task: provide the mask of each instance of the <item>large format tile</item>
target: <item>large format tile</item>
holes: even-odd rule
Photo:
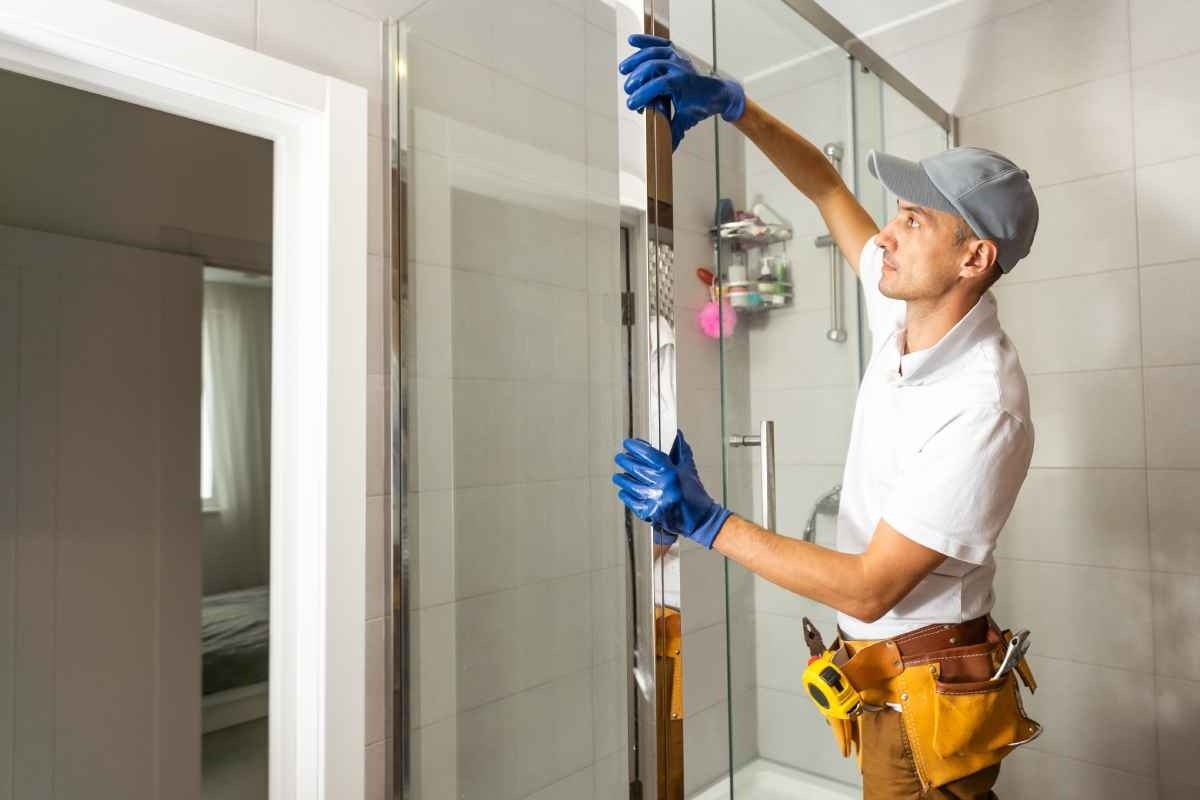
[[[1149,673],[1153,671],[1152,607],[1150,573],[1143,571],[997,559],[995,618],[1002,626],[1013,629],[1028,628],[1033,632],[1033,652],[1046,656]]]
[[[996,787],[999,796],[1016,800],[1032,800],[1045,797],[1049,791],[1056,800],[1126,800],[1130,798],[1148,800],[1156,796],[1156,787],[1154,779],[1067,757],[1053,755],[1023,746],[1004,760]]]
[[[511,736],[513,741],[516,792],[518,797],[523,797],[585,769],[593,761],[591,670],[583,670],[523,692],[504,705],[508,716],[501,719],[508,731],[498,731],[500,736]],[[581,785],[590,786],[590,780]]]
[[[784,465],[776,468],[776,530],[782,534],[795,538],[801,538],[810,517],[819,498],[825,495],[841,482],[843,470],[841,465],[818,466],[796,465]],[[815,534],[817,543],[829,547],[835,546],[836,522],[836,509],[827,503],[827,507],[815,517]],[[754,512],[756,520],[762,520],[758,470],[754,469],[752,474],[755,500]]]
[[[1149,496],[1149,513],[1152,568],[1156,570],[1186,572],[1200,575],[1200,505],[1195,501],[1200,495],[1200,471],[1160,470],[1148,470]]]
[[[1200,295],[1200,261],[1190,261],[1174,264],[1143,267],[1140,274],[1141,293],[1142,345],[1144,363],[1148,366],[1161,366],[1200,363],[1200,327],[1194,324],[1189,299]]]
[[[1195,634],[1200,628],[1200,575],[1176,573],[1153,573],[1155,648],[1155,670],[1158,675],[1200,682],[1200,638]]]
[[[367,620],[384,617],[385,612],[388,580],[385,576],[388,552],[391,541],[390,531],[385,528],[386,506],[390,501],[390,494],[367,498],[366,502],[365,559],[366,578],[365,583],[365,612]]]
[[[1146,265],[1200,258],[1200,226],[1196,226],[1194,209],[1200,206],[1200,157],[1193,157],[1137,169],[1137,183],[1140,263]]]
[[[1136,161],[1140,165],[1164,162],[1200,154],[1200,139],[1194,133],[1200,125],[1200,99],[1190,78],[1200,67],[1200,53],[1152,66],[1132,72],[1133,88],[1134,131],[1136,146]]]
[[[790,619],[797,636],[802,636],[801,619],[807,615],[822,631],[827,642],[832,640],[836,634],[836,610],[789,591],[760,577],[754,577],[756,615],[773,614]]]
[[[387,623],[382,617],[366,623],[365,720],[365,741],[369,745],[381,742],[387,737],[388,706],[389,698],[387,691],[386,670],[387,663],[386,652],[387,637],[386,633]]]
[[[446,453],[436,458],[450,463],[453,483],[445,486],[463,487],[512,482],[519,473],[519,432],[513,422],[519,418],[519,388],[517,384],[505,381],[455,380],[451,396],[444,398],[446,409],[430,409],[432,419],[441,425],[434,428],[428,441],[423,441],[418,452],[423,455],[432,451]],[[435,435],[439,429],[445,430],[447,435]],[[416,435],[423,436],[425,428],[421,427]],[[430,401],[439,399],[435,394]]]
[[[414,112],[416,144],[432,154],[445,155],[446,137],[455,128],[491,131],[498,129],[499,117],[495,88],[496,74],[485,66],[429,41],[418,34],[409,37],[407,43],[408,69],[408,101]],[[429,3],[431,8],[440,3]],[[454,87],[453,91],[447,91],[448,86]]]
[[[411,688],[413,706],[412,723],[414,727],[423,727],[454,716],[458,706],[458,685],[455,666],[458,661],[458,632],[456,622],[457,609],[453,602],[421,610],[415,614],[415,680]]]
[[[786,692],[760,687],[757,693],[758,739],[760,756],[795,768],[852,784],[861,784],[861,778],[854,757],[843,759],[838,751],[829,725],[806,694]]]
[[[993,289],[1004,329],[1017,346],[1021,362],[1027,374],[1087,370],[1100,370],[1139,366],[1141,362],[1139,342],[1140,302],[1138,269],[1125,270],[1008,286],[998,285]]]
[[[389,154],[384,142],[390,139],[390,133],[385,137],[381,124],[372,119],[368,124],[368,253],[382,257],[386,253],[385,240],[390,234],[385,216],[386,201],[385,192],[389,192],[391,187],[391,168]]]
[[[625,659],[617,659],[596,664],[594,668],[593,697],[592,701],[593,715],[593,741],[595,757],[598,761],[609,755],[622,751],[626,747],[629,726],[628,713],[628,666]]]
[[[442,679],[453,687],[458,712],[474,708],[511,695],[521,688],[521,643],[515,633],[518,603],[516,591],[509,590],[470,598],[453,603],[454,615],[447,626],[454,634],[455,648],[450,658],[431,662],[431,667],[447,673]],[[454,665],[454,670],[448,670],[446,665]]]
[[[446,267],[451,265],[451,192],[447,162],[447,158],[424,152],[416,152],[412,172],[412,216],[410,254],[419,263]]]
[[[591,584],[590,602],[586,599],[584,603],[589,605],[592,621],[590,638],[592,658],[594,664],[626,658],[626,632],[629,619],[625,593],[627,571],[622,565],[594,571],[590,574]],[[567,602],[578,604],[579,597]]]
[[[454,716],[414,731],[412,735],[412,783],[421,797],[458,797],[458,720]]]
[[[597,761],[593,770],[595,779],[594,788],[594,797],[598,800],[622,797],[629,789],[629,775],[628,756],[625,751],[619,751]]]
[[[454,351],[453,322],[457,312],[450,301],[452,270],[446,267],[410,262],[408,275],[410,299],[408,310],[412,346],[407,349],[411,367],[420,378],[448,378],[452,375]]]
[[[527,800],[586,800],[593,797],[595,782],[594,768],[590,766],[529,795]]]
[[[368,497],[387,493],[388,458],[389,450],[387,446],[387,407],[384,375],[367,375],[366,404],[367,408],[366,429],[367,434],[366,455],[366,484]]]
[[[679,579],[682,609],[682,627],[685,634],[723,622],[725,618],[725,583],[724,560],[715,553],[685,542],[680,551]]]
[[[837,385],[855,387],[858,383],[857,331],[851,329],[846,342],[831,342],[825,335],[830,328],[830,313],[827,308],[813,311],[795,310],[772,312],[766,328],[750,330],[750,364],[754,389],[787,389]],[[844,314],[845,327],[851,328],[852,306],[846,308],[851,314]]]
[[[584,573],[558,579],[524,585],[516,589],[516,617],[504,634],[514,640],[520,688],[525,688],[577,672],[590,666],[593,660],[592,617],[590,602],[592,595],[592,574]],[[611,597],[606,600],[619,611],[620,605]],[[622,631],[624,620],[622,615],[617,623]]]
[[[1036,438],[1032,465],[1039,467],[1140,467],[1145,465],[1141,379],[1140,369],[1125,369],[1088,372],[1031,375],[1028,379]]]
[[[777,465],[835,465],[843,463],[848,445],[857,386],[843,386],[823,388],[768,391],[755,391],[752,396],[752,416],[756,419],[773,419],[778,421],[775,427]]]
[[[1200,390],[1200,366],[1152,368],[1145,369],[1146,430],[1148,466],[1153,468],[1192,469],[1200,468],[1200,419],[1194,412],[1192,400]]]
[[[366,748],[364,770],[365,796],[366,800],[385,800],[387,793],[387,766],[389,754],[392,749],[392,739],[387,739],[376,742]]]
[[[962,144],[982,147],[1002,153],[1029,172],[1031,182],[1038,187],[1129,169],[1133,166],[1133,148],[1130,118],[1132,103],[1129,80],[1126,75],[1116,75],[1018,102],[985,112],[962,117],[960,131]],[[1096,136],[1095,131],[1104,131],[1104,135]]]
[[[720,623],[684,634],[682,643],[683,659],[683,706],[686,715],[693,715],[727,699],[727,671],[726,624]]]
[[[755,616],[756,678],[757,686],[792,692],[796,691],[810,654],[804,640],[802,627],[795,618],[759,611]],[[827,630],[831,638],[835,631]]]
[[[900,53],[889,61],[947,109],[959,114],[969,114],[1129,70],[1128,22],[1126,4],[1117,0],[1052,0],[991,21],[961,34]]]
[[[410,565],[415,564],[415,570],[410,568],[410,575],[415,578],[410,588],[415,607],[423,608],[450,602],[455,599],[455,558],[454,491],[446,489],[409,494],[409,529]]]
[[[1139,469],[1034,469],[1030,470],[1000,538],[996,552],[998,556],[1034,561],[1047,561],[1148,570],[1147,490],[1146,471]]]
[[[688,796],[718,779],[728,771],[729,732],[728,727],[728,702],[722,702],[694,713],[685,708],[683,734],[684,795]]]
[[[368,255],[368,278],[367,311],[365,317],[367,349],[367,374],[384,374],[387,369],[388,359],[385,355],[392,305],[386,291],[386,269],[382,256]]]
[[[1095,666],[1077,661],[1065,661],[1030,655],[1030,665],[1042,688],[1033,696],[1023,690],[1023,702],[1029,715],[1045,727],[1041,736],[1027,747],[1049,754],[1068,757],[1142,776],[1155,777],[1157,767],[1154,713],[1154,682],[1146,674]],[[1036,630],[1032,641],[1033,654],[1042,650]]]
[[[520,535],[520,506],[523,496],[520,486],[511,484],[464,487],[454,491],[454,539],[456,598],[463,599],[515,587],[518,583],[519,557],[517,542]]]
[[[256,0],[216,0],[202,4],[191,0],[122,0],[121,4],[186,27],[249,48],[255,47],[256,15]]]
[[[1135,191],[1133,170],[1124,171],[1042,187],[1035,190],[1039,206],[1039,225],[1032,252],[997,284],[997,289],[1004,289],[1016,283],[1134,267],[1138,264]]]
[[[373,128],[382,115],[383,37],[379,21],[341,7],[327,0],[258,0],[256,7],[258,20],[258,49],[267,54],[364,87],[368,94],[368,119]]]
[[[1195,797],[1200,787],[1200,779],[1196,771],[1196,743],[1200,738],[1200,683],[1159,677],[1156,682],[1159,760],[1160,777],[1163,783],[1172,787],[1171,798]],[[1180,787],[1190,787],[1189,793],[1184,793]]]
[[[1029,6],[1036,5],[1043,0],[975,0],[975,2],[940,5],[925,9],[928,13],[917,13],[895,25],[885,25],[875,33],[867,34],[856,31],[877,52],[888,58],[917,46],[952,36],[985,24],[999,17],[1011,14]]]
[[[1193,38],[1181,33],[1197,29],[1200,24],[1200,7],[1192,0],[1130,0],[1132,56],[1134,66],[1140,66],[1157,61],[1176,57],[1197,50],[1197,44]]]

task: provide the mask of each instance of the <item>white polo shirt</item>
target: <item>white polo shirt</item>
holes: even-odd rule
[[[837,548],[844,553],[864,553],[881,518],[910,539],[946,555],[948,559],[879,620],[871,624],[839,613],[839,624],[849,638],[884,639],[928,624],[965,621],[989,613],[993,605],[994,547],[1026,475],[1035,443],[1026,382],[1015,348],[999,325],[994,296],[989,292],[933,347],[903,355],[906,302],[885,297],[879,291],[883,252],[871,238],[860,257],[860,272],[874,348],[858,394],[843,481],[837,528]]]

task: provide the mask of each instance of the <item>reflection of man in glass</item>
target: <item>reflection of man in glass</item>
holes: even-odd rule
[[[1041,730],[1020,711],[1014,675],[1000,669],[1006,641],[991,621],[995,544],[1028,470],[1034,442],[1026,382],[1016,351],[1000,327],[990,287],[1030,251],[1039,213],[1027,173],[999,154],[975,148],[952,149],[914,163],[872,151],[867,168],[899,199],[897,215],[881,231],[819,149],[747,98],[737,82],[701,74],[664,39],[637,35],[630,40],[640,50],[622,62],[630,108],[668,115],[676,147],[689,128],[716,113],[735,125],[819,208],[833,238],[861,279],[875,346],[858,394],[844,476],[835,550],[767,531],[717,504],[704,489],[682,432],[668,452],[632,439],[617,457],[619,497],[640,519],[717,551],[784,588],[838,610],[838,660],[862,703],[849,720],[830,718],[845,754],[857,743],[866,798],[989,798],[1003,756]],[[1020,677],[1032,685],[1028,666],[1019,660]]]

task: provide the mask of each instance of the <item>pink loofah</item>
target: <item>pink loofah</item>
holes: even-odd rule
[[[711,338],[729,337],[737,326],[737,314],[728,301],[721,302],[718,312],[718,304],[710,300],[701,310],[698,317],[701,329],[704,334]]]

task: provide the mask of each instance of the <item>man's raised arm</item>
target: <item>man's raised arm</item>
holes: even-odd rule
[[[834,166],[819,148],[747,97],[744,112],[733,124],[754,143],[797,189],[816,204],[833,238],[847,261],[857,273],[859,257],[868,239],[878,233],[878,226],[848,188]]]

